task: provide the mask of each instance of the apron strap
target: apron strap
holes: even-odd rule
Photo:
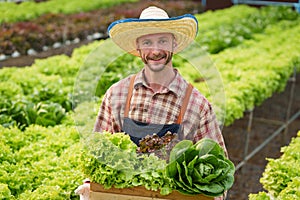
[[[134,82],[136,75],[135,73],[131,78],[130,81],[130,83],[127,96],[125,108],[124,115],[124,117],[128,117],[129,110],[130,106],[130,103],[132,95],[133,90]]]
[[[193,88],[192,84],[189,83],[189,84],[186,90],[185,96],[183,100],[183,103],[181,107],[179,115],[177,119],[177,122],[175,123],[180,124],[181,124],[183,118],[188,105],[189,101]]]
[[[181,124],[183,118],[191,95],[193,88],[192,84],[189,83],[189,84],[186,90],[185,96],[183,100],[183,104],[182,104],[178,118],[176,122],[177,124]],[[132,95],[134,85],[134,81],[136,76],[136,74],[131,77],[129,86],[128,93],[126,101],[125,109],[124,113],[124,117],[128,117],[129,110],[130,106],[130,103]]]

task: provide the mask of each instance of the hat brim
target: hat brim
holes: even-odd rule
[[[198,29],[198,25],[197,20],[192,14],[187,14],[182,16],[165,19],[137,19],[133,18],[120,20],[113,22],[108,28],[108,32],[111,39],[121,48],[127,52],[136,56],[140,56],[136,48],[136,39],[142,36],[150,34],[163,33],[171,33],[174,35],[177,45],[177,46],[173,53],[177,53],[181,51],[187,47],[195,38],[197,34]]]

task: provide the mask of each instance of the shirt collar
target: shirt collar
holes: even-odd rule
[[[166,92],[170,91],[176,95],[178,97],[184,95],[187,87],[187,83],[184,79],[179,73],[177,69],[174,69],[175,73],[176,73],[175,77],[172,81],[167,88],[168,91]],[[134,88],[136,89],[142,86],[149,88],[149,86],[146,81],[144,77],[144,69],[141,70],[141,71],[137,73],[134,83]]]

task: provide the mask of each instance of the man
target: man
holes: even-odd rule
[[[140,57],[144,64],[144,68],[136,74],[121,80],[110,87],[104,96],[97,118],[94,129],[95,132],[108,131],[112,133],[119,132],[124,132],[129,135],[134,142],[139,146],[139,141],[148,135],[156,134],[162,138],[167,132],[176,133],[179,139],[188,139],[196,142],[205,137],[211,138],[219,143],[227,153],[222,135],[217,122],[215,114],[209,102],[199,91],[186,81],[172,65],[172,56],[186,48],[195,38],[198,30],[198,24],[196,18],[192,15],[187,14],[179,17],[169,18],[167,13],[163,9],[152,6],[142,11],[139,19],[127,19],[119,20],[111,24],[108,29],[109,36],[116,44],[127,52]]]
[[[138,144],[138,141],[146,136],[155,133],[162,137],[167,132],[177,133],[180,139],[189,139],[195,142],[204,137],[208,137],[216,141],[226,150],[223,138],[220,131],[215,115],[210,104],[202,94],[186,82],[176,69],[173,68],[172,61],[173,53],[178,53],[189,45],[194,39],[197,33],[197,19],[192,15],[185,15],[173,18],[169,18],[165,10],[152,6],[142,11],[139,19],[125,19],[116,21],[109,26],[108,31],[111,39],[119,46],[126,51],[141,58],[144,63],[144,68],[138,73],[119,81],[110,87],[106,93],[102,102],[95,125],[94,131],[124,132],[130,135],[133,141]]]

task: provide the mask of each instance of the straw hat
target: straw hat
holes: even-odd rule
[[[126,51],[136,56],[140,56],[136,48],[136,39],[144,35],[159,33],[170,33],[174,34],[177,43],[177,47],[173,53],[177,53],[181,51],[187,47],[195,38],[198,30],[198,24],[197,20],[193,15],[189,14],[184,15],[176,17],[169,18],[168,14],[163,10],[154,6],[151,6],[142,11],[139,19],[135,18],[131,18],[119,20],[112,23],[108,28],[108,32],[111,39],[120,47]]]

